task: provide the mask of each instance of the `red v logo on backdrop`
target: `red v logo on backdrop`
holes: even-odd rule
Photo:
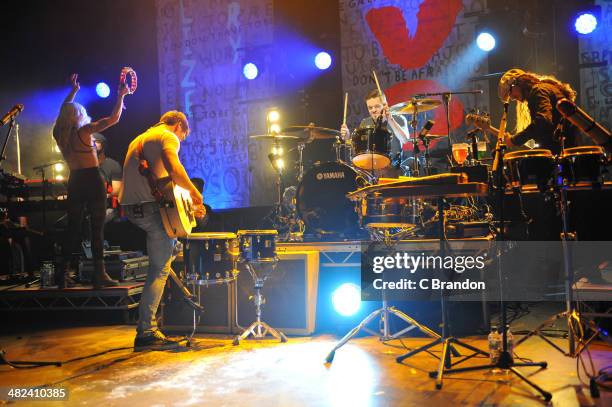
[[[440,48],[448,37],[455,23],[458,14],[463,6],[461,0],[424,0],[419,9],[417,16],[416,32],[411,32],[404,17],[402,10],[396,7],[390,6],[370,9],[366,14],[366,20],[372,32],[380,44],[384,54],[390,63],[399,65],[404,69],[413,69],[423,67]]]
[[[404,69],[417,69],[425,66],[432,57],[442,46],[448,37],[455,23],[458,14],[463,6],[461,0],[425,0],[420,4],[415,21],[414,16],[408,16],[410,21],[406,21],[404,14],[398,7],[389,6],[371,9],[367,12],[365,17],[371,31],[381,46],[384,55],[390,63],[399,65]],[[448,92],[446,86],[433,80],[424,80],[413,80],[396,84],[385,90],[388,102],[392,104],[408,100],[414,93],[439,92]],[[451,129],[456,129],[462,125],[464,107],[460,99],[453,98],[450,105]],[[447,134],[445,114],[444,109],[438,109],[433,112],[436,125],[431,129],[432,134]]]

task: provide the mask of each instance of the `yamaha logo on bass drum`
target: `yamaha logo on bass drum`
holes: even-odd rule
[[[342,171],[338,171],[336,172],[321,172],[316,174],[316,179],[320,181],[320,180],[339,179],[344,179],[346,174]]]

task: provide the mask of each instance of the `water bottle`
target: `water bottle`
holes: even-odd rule
[[[501,350],[501,339],[496,326],[492,326],[490,334],[488,336],[488,345],[490,357],[490,361],[494,366],[498,362]]]
[[[50,287],[55,285],[55,272],[54,265],[52,261],[43,261],[41,265],[40,272],[40,287]]]

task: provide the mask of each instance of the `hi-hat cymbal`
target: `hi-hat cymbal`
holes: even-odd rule
[[[416,108],[417,113],[423,112],[435,109],[443,103],[439,100],[433,99],[415,99],[408,101],[402,102],[394,105],[389,108],[390,112],[396,114],[413,114]]]
[[[297,141],[301,140],[306,141],[308,137],[301,137],[296,135],[276,134],[275,135],[269,134],[262,134],[260,135],[253,135],[249,136],[250,139],[261,140],[284,141]]]
[[[282,129],[282,133],[301,133],[306,134],[305,138],[312,140],[321,139],[331,139],[340,136],[340,131],[333,129],[326,128],[322,127],[318,127],[313,125],[307,126],[290,126]]]

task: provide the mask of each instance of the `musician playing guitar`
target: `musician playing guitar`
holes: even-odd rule
[[[176,240],[168,235],[162,218],[164,210],[159,201],[155,188],[151,185],[154,180],[169,179],[175,184],[187,191],[192,201],[191,205],[197,218],[204,216],[202,195],[191,181],[180,161],[178,154],[181,142],[185,140],[189,133],[189,123],[184,113],[177,111],[169,111],[162,115],[159,122],[137,137],[130,143],[124,164],[123,179],[123,187],[119,196],[119,200],[128,218],[131,222],[145,231],[147,235],[147,250],[149,258],[149,268],[139,307],[139,319],[134,346],[135,351],[150,349],[170,349],[178,347],[179,343],[168,338],[157,328],[155,316],[170,269],[172,255]]]

